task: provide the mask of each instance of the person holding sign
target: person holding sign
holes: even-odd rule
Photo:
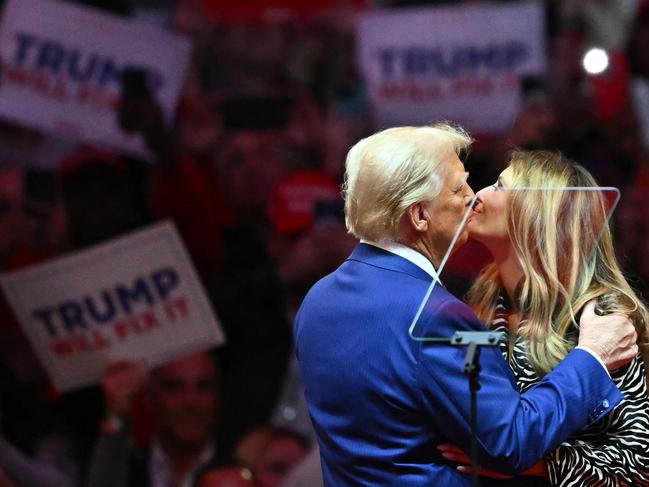
[[[117,362],[108,367],[102,383],[106,400],[107,418],[101,425],[102,433],[95,446],[89,467],[86,482],[87,487],[166,487],[170,486],[190,487],[195,473],[203,466],[211,462],[215,457],[214,429],[219,402],[217,364],[209,353],[203,352],[179,359],[151,371],[147,377],[142,366],[132,362]],[[152,442],[145,452],[137,454],[129,448],[129,415],[132,397],[146,383],[157,427]]]
[[[547,477],[548,485],[649,485],[649,401],[645,363],[649,357],[649,312],[625,279],[616,260],[610,231],[606,222],[605,205],[600,191],[562,190],[567,187],[597,188],[596,182],[585,169],[557,153],[541,151],[514,152],[507,169],[502,172],[496,184],[481,190],[469,228],[471,237],[481,242],[488,248],[494,259],[481,273],[469,292],[469,303],[481,319],[510,338],[501,344],[501,351],[514,373],[520,392],[528,391],[549,374],[577,343],[578,330],[572,316],[592,314],[595,307],[585,303],[595,298],[599,314],[621,312],[630,315],[640,338],[641,352],[628,365],[612,372],[613,380],[625,398],[609,415],[576,434],[549,454],[531,473]],[[448,446],[445,456],[450,459],[468,461],[462,452]],[[541,187],[549,190],[525,190],[518,187]],[[484,470],[483,475],[503,477]]]
[[[347,229],[362,241],[338,269],[315,284],[304,299],[295,321],[294,336],[308,404],[319,442],[325,486],[429,485],[470,485],[470,480],[444,458],[435,446],[451,442],[466,450],[470,437],[470,398],[463,366],[465,350],[412,339],[408,330],[437,273],[439,266],[474,195],[466,180],[468,175],[458,155],[468,149],[472,140],[464,130],[443,123],[425,127],[400,127],[382,131],[358,142],[349,152],[346,160],[345,211]],[[533,389],[521,394],[507,364],[496,348],[485,348],[481,355],[478,440],[479,456],[485,467],[513,474],[529,469],[555,445],[609,413],[623,398],[605,368],[616,369],[637,356],[636,333],[630,319],[619,313],[601,316],[582,314],[578,346]],[[477,331],[486,329],[470,309],[438,283],[421,310],[419,336],[451,337],[456,331]],[[457,244],[462,245],[468,237],[465,228]]]

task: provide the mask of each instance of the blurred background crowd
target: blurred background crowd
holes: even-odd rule
[[[191,61],[173,123],[162,118],[155,96],[121,98],[119,110],[120,127],[143,137],[152,157],[146,161],[101,147],[92,147],[0,120],[0,271],[12,271],[99,243],[156,221],[171,219],[177,226],[227,336],[227,344],[209,352],[191,355],[147,373],[139,363],[113,363],[98,386],[65,393],[53,389],[6,301],[0,302],[0,486],[245,486],[319,485],[314,437],[304,403],[291,337],[291,323],[306,289],[346,258],[356,242],[345,231],[340,192],[346,152],[354,142],[380,128],[376,124],[356,53],[355,20],[366,10],[483,3],[478,1],[352,0],[299,2],[172,0],[75,0],[78,4],[182,33],[193,41]],[[622,0],[544,0],[547,74],[521,87],[522,104],[510,128],[502,133],[473,133],[476,143],[468,161],[469,183],[476,190],[493,182],[504,167],[508,151],[515,148],[558,149],[588,168],[603,185],[620,187],[622,198],[613,218],[619,257],[636,288],[647,295],[649,280],[649,221],[645,199],[649,190],[649,2]],[[609,52],[609,68],[597,76],[584,70],[583,54],[594,45]],[[449,283],[461,282],[471,277],[460,264],[446,271]],[[295,468],[309,471],[299,485],[287,477]]]

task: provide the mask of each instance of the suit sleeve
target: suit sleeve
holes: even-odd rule
[[[497,347],[484,347],[480,354],[481,369],[478,396],[478,427],[477,435],[480,465],[503,473],[516,474],[527,469],[575,432],[598,420],[614,408],[622,399],[622,395],[606,372],[592,355],[582,350],[574,350],[533,389],[523,394],[518,393],[513,375]],[[468,451],[470,444],[470,398],[467,376],[462,372],[466,349],[419,341],[417,355],[421,400],[437,430],[447,437],[443,441],[453,443]],[[456,331],[485,330],[468,306],[458,300],[449,299],[437,305],[434,309],[426,308],[420,320],[421,330],[418,334],[425,336],[450,336]]]

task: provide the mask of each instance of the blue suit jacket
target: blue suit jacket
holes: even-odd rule
[[[470,438],[470,400],[467,377],[463,373],[464,349],[414,341],[409,337],[408,328],[431,281],[429,274],[405,259],[367,244],[359,244],[349,258],[334,272],[316,283],[306,296],[296,319],[294,332],[298,356],[305,384],[305,393],[320,446],[325,486],[470,486],[470,478],[458,472],[439,455],[435,445],[453,442],[468,451]],[[515,473],[529,468],[560,442],[610,411],[623,398],[596,359],[583,350],[573,350],[560,365],[536,387],[521,396],[517,390],[509,367],[494,346],[481,352],[481,388],[478,394],[478,437],[481,465],[507,473]],[[450,337],[456,330],[484,330],[483,326],[468,307],[438,285],[434,290],[417,325],[418,335]]]

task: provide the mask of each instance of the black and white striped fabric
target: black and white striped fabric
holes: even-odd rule
[[[639,355],[630,364],[610,374],[613,380],[624,396],[624,400],[606,417],[564,442],[546,457],[549,475],[549,485],[565,487],[611,487],[625,486],[634,487],[649,486],[649,398],[644,363]],[[527,341],[519,335],[510,335],[507,318],[508,313],[503,300],[500,299],[491,328],[506,333],[507,339],[499,345],[503,354],[515,374],[520,391],[525,392],[541,380],[527,360]],[[524,320],[519,323],[519,328],[526,326]]]

